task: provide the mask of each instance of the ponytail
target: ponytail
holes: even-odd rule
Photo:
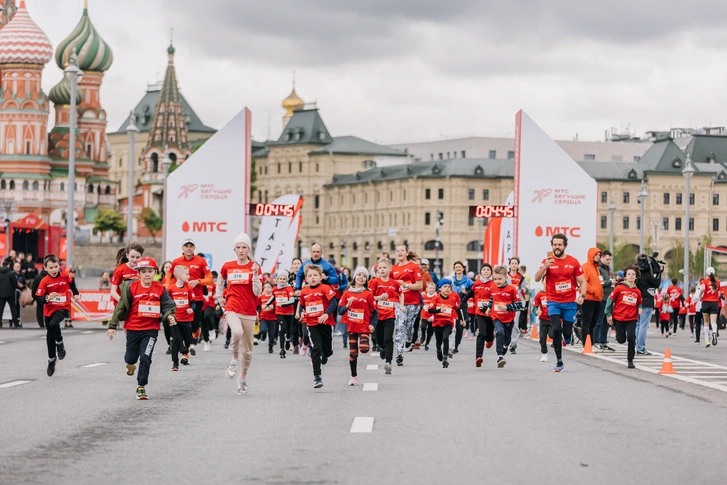
[[[126,255],[126,249],[125,247],[120,249],[117,253],[116,258],[116,264],[114,265],[118,266],[121,264],[127,263],[128,259]]]
[[[718,290],[718,287],[716,279],[713,273],[709,275],[710,283],[713,291],[714,291]]]

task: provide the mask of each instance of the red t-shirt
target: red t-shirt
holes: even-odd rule
[[[171,282],[175,282],[174,273],[175,266],[184,266],[189,268],[190,281],[197,280],[201,280],[207,277],[211,278],[211,275],[209,267],[205,258],[196,255],[189,259],[188,261],[183,255],[172,261],[172,265],[169,272]],[[204,299],[203,290],[204,285],[198,284],[194,289],[194,301],[201,301]]]
[[[254,263],[251,261],[241,266],[236,260],[225,263],[220,270],[220,275],[227,283],[227,294],[225,298],[225,310],[231,312],[247,316],[257,316],[258,298],[254,295],[252,287],[253,279],[257,278],[258,281],[262,281],[262,272],[258,266],[258,275],[252,275],[252,267]]]
[[[216,285],[207,286],[207,293],[204,297],[204,301],[202,309],[203,311],[210,307],[213,308],[216,306],[215,298],[214,296],[216,289]]]
[[[329,285],[321,284],[314,288],[309,286],[302,289],[300,293],[300,303],[304,310],[302,321],[308,326],[314,326],[319,325],[318,318],[325,313],[329,306],[331,301],[335,298],[335,292]],[[329,314],[327,321],[323,324],[332,326],[336,323],[333,315]]]
[[[479,308],[481,303],[489,303],[491,296],[491,289],[494,284],[492,280],[485,282],[483,282],[479,279],[473,283],[472,289],[474,293],[474,303],[476,307],[476,315],[482,316],[486,316],[486,311],[487,310],[483,311]]]
[[[412,285],[422,281],[422,275],[420,267],[411,261],[403,265],[394,265],[391,271],[390,279],[397,280],[401,280],[408,284]],[[404,295],[404,305],[419,305],[420,302],[418,292],[415,290],[409,290],[402,287],[402,291]]]
[[[516,311],[499,311],[495,309],[498,304],[512,304],[521,301],[518,290],[512,285],[507,284],[501,288],[494,284],[493,283],[491,290],[492,307],[490,315],[493,320],[499,320],[503,323],[508,323],[513,322],[516,315]]]
[[[626,322],[639,320],[638,310],[638,306],[642,304],[642,298],[640,290],[636,287],[632,288],[625,284],[618,284],[614,289],[609,297],[613,302],[612,318],[617,321]]]
[[[720,283],[719,280],[716,280],[716,284],[717,288],[713,290],[710,278],[706,278],[702,280],[701,284],[704,285],[705,289],[702,296],[702,302],[719,302]]]
[[[139,278],[138,271],[134,269],[129,267],[127,263],[125,263],[117,266],[114,270],[109,282],[113,285],[120,286],[124,281],[129,280],[134,280]]]
[[[73,279],[68,273],[59,271],[59,274],[54,278],[47,274],[41,281],[36,291],[36,296],[44,296],[54,293],[58,293],[58,295],[44,304],[43,311],[44,316],[50,317],[56,312],[60,310],[70,311],[71,307],[70,298],[71,291],[69,286]]]
[[[369,288],[375,297],[385,293],[389,296],[384,300],[378,300],[377,303],[379,321],[395,318],[395,310],[399,303],[399,297],[402,289],[400,285],[390,277],[388,281],[384,282],[381,278],[375,278],[369,282]]]
[[[163,284],[159,282],[153,282],[149,288],[144,287],[139,279],[130,283],[129,288],[131,296],[130,309],[124,325],[125,330],[132,331],[159,330],[161,317],[161,296],[164,294],[165,288]]]
[[[682,289],[676,286],[671,286],[667,289],[667,293],[669,296],[669,301],[672,308],[678,308],[682,305],[679,297],[683,295]]]
[[[541,311],[539,318],[541,320],[550,321],[548,314],[547,305],[547,300],[546,293],[541,290],[536,295],[533,302],[534,307],[539,307]]]
[[[437,295],[436,293],[429,295],[425,292],[421,292],[421,296],[423,304],[423,307],[421,313],[421,320],[428,320],[432,315],[428,311],[432,298]]]
[[[275,301],[276,305],[275,310],[276,315],[293,315],[295,311],[295,305],[279,306],[287,302],[293,297],[294,291],[291,286],[286,286],[283,288],[278,288],[276,285],[272,293],[275,297]]]
[[[460,303],[459,297],[453,291],[446,299],[440,294],[435,295],[431,300],[429,304],[429,309],[437,309],[442,310],[438,313],[435,313],[432,325],[434,327],[439,327],[450,326],[454,327],[455,323],[458,319],[458,311]]]
[[[339,305],[347,305],[348,309],[341,319],[341,323],[348,325],[348,333],[369,333],[369,327],[371,320],[371,314],[376,308],[376,303],[370,290],[365,289],[359,293],[356,293],[346,290],[343,294]]]
[[[276,314],[275,299],[274,294],[266,295],[263,292],[258,298],[258,306],[260,307],[260,311],[259,316],[260,320],[275,321],[277,320]],[[267,310],[263,308],[270,302],[271,309]]]
[[[580,263],[572,256],[566,255],[564,259],[555,258],[554,263],[546,270],[545,275],[546,281],[545,285],[547,298],[549,302],[568,303],[576,301],[578,283],[576,278],[584,274]],[[544,259],[541,264],[541,268],[545,266],[546,260]]]
[[[520,287],[523,277],[522,273],[517,272],[513,276],[509,271],[508,273],[508,277],[510,280],[509,284],[510,284],[518,288]]]
[[[194,314],[187,313],[187,310],[191,308],[191,304],[193,300],[194,293],[191,287],[185,283],[183,287],[179,288],[176,283],[166,286],[167,290],[171,298],[173,299],[176,306],[175,315],[176,322],[190,322],[194,320]]]
[[[669,321],[671,317],[671,315],[666,308],[670,308],[667,306],[662,306],[662,307],[659,312],[659,320],[662,321]]]
[[[697,301],[691,294],[686,300],[688,308],[688,313],[691,314],[696,314],[696,307]]]

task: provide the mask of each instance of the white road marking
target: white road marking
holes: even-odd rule
[[[82,331],[81,334],[92,334],[95,332],[93,331]]]
[[[377,365],[367,365],[366,370],[378,370],[379,366]]]
[[[18,380],[16,381],[12,381],[7,383],[1,384],[0,383],[0,388],[9,388],[32,382],[33,381],[25,380]]]
[[[40,339],[46,340],[46,336],[42,336],[40,337],[37,338]]]
[[[374,421],[374,417],[355,417],[351,426],[350,431],[352,433],[368,433],[372,432]]]
[[[364,383],[363,387],[363,391],[378,391],[378,383]]]
[[[91,368],[98,367],[109,364],[107,363],[94,363],[90,364],[81,366],[83,368]]]
[[[6,341],[0,341],[0,344],[2,344],[6,343]]]

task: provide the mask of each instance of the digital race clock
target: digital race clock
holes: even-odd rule
[[[295,205],[262,204],[248,204],[248,214],[258,216],[276,216],[293,217],[295,210]]]
[[[474,206],[469,206],[469,213],[470,217],[481,218],[515,218],[515,206],[476,205]]]

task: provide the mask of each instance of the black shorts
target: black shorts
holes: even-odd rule
[[[718,302],[702,302],[702,305],[701,312],[705,314],[714,315],[719,315],[720,311],[720,306]]]

